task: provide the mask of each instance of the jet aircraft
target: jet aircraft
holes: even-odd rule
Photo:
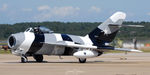
[[[80,64],[81,63],[85,63],[87,58],[97,57],[103,54],[103,52],[111,50],[122,51],[126,51],[141,52],[140,50],[130,49],[120,48],[116,48],[108,45],[108,43],[112,42],[114,39],[116,35],[119,30],[123,26],[122,24],[125,18],[126,18],[126,14],[123,12],[116,12],[104,22],[97,27],[95,29],[85,36],[78,36],[74,35],[64,34],[55,33],[49,29],[42,27],[31,27],[27,29],[23,32],[12,34],[9,37],[7,43],[8,41],[8,45],[11,49],[12,54],[16,55],[21,57],[21,61],[22,63],[26,63],[28,61],[27,57],[32,56],[38,62],[42,62],[43,60],[43,55],[49,55],[68,56],[74,56],[79,59]]]

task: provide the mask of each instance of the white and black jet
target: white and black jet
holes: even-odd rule
[[[74,56],[79,59],[79,62],[82,63],[86,62],[86,59],[89,58],[100,56],[105,51],[112,50],[127,51],[142,52],[139,50],[131,49],[117,48],[110,46],[106,45],[106,43],[108,43],[112,42],[120,28],[121,26],[122,28],[122,24],[126,16],[126,14],[122,12],[116,12],[116,13],[111,16],[111,17],[101,24],[96,28],[88,34],[85,36],[79,36],[64,34],[54,33],[48,29],[41,27],[28,28],[28,29],[23,32],[18,33],[10,35],[8,39],[8,45],[11,49],[12,54],[19,56],[21,56],[21,62],[25,62],[29,61],[27,59],[28,56],[33,56],[34,59],[38,62],[42,62],[43,60],[43,55],[54,55],[63,56],[67,55]]]

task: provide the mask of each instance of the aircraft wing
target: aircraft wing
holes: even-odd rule
[[[132,49],[120,48],[114,48],[114,50],[119,51],[124,51],[137,52],[143,52],[140,50]]]
[[[103,49],[103,51],[106,50],[111,50],[118,51],[122,51],[135,52],[141,52],[143,51],[134,49],[122,48],[117,48],[110,46],[106,46],[104,47],[100,47],[97,49]]]
[[[87,49],[100,50],[106,51],[107,49],[107,51],[110,50],[119,51],[123,51],[136,52],[142,52],[142,51],[134,49],[118,48],[117,48],[110,46],[100,47],[88,45],[75,44],[74,42],[66,41],[61,41],[54,43],[50,43],[46,42],[46,44],[55,45],[59,46],[63,46],[75,48],[80,48]]]

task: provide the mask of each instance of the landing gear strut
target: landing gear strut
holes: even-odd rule
[[[26,63],[28,60],[26,56],[21,56],[21,61],[22,63]]]
[[[79,58],[79,62],[81,63],[85,63],[86,62],[86,58]]]
[[[33,57],[36,61],[37,62],[43,62],[43,55],[33,55]]]

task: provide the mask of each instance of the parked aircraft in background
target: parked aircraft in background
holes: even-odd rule
[[[19,56],[21,56],[21,62],[25,63],[26,62],[28,61],[27,57],[29,56],[33,56],[34,59],[38,62],[42,62],[43,60],[43,55],[51,55],[66,56],[64,55],[70,56],[74,56],[79,59],[80,64],[81,63],[85,63],[87,58],[97,57],[98,56],[102,55],[104,51],[113,50],[122,51],[126,51],[141,52],[140,50],[130,49],[120,48],[116,48],[105,44],[108,43],[109,43],[113,41],[116,35],[120,28],[120,27],[124,26],[122,24],[126,16],[126,14],[122,12],[116,12],[116,13],[111,16],[111,17],[101,24],[96,28],[88,34],[85,36],[78,36],[65,34],[53,33],[53,31],[43,27],[34,27],[29,28],[23,32],[18,33],[10,35],[8,39],[8,46],[11,48],[12,54]]]

